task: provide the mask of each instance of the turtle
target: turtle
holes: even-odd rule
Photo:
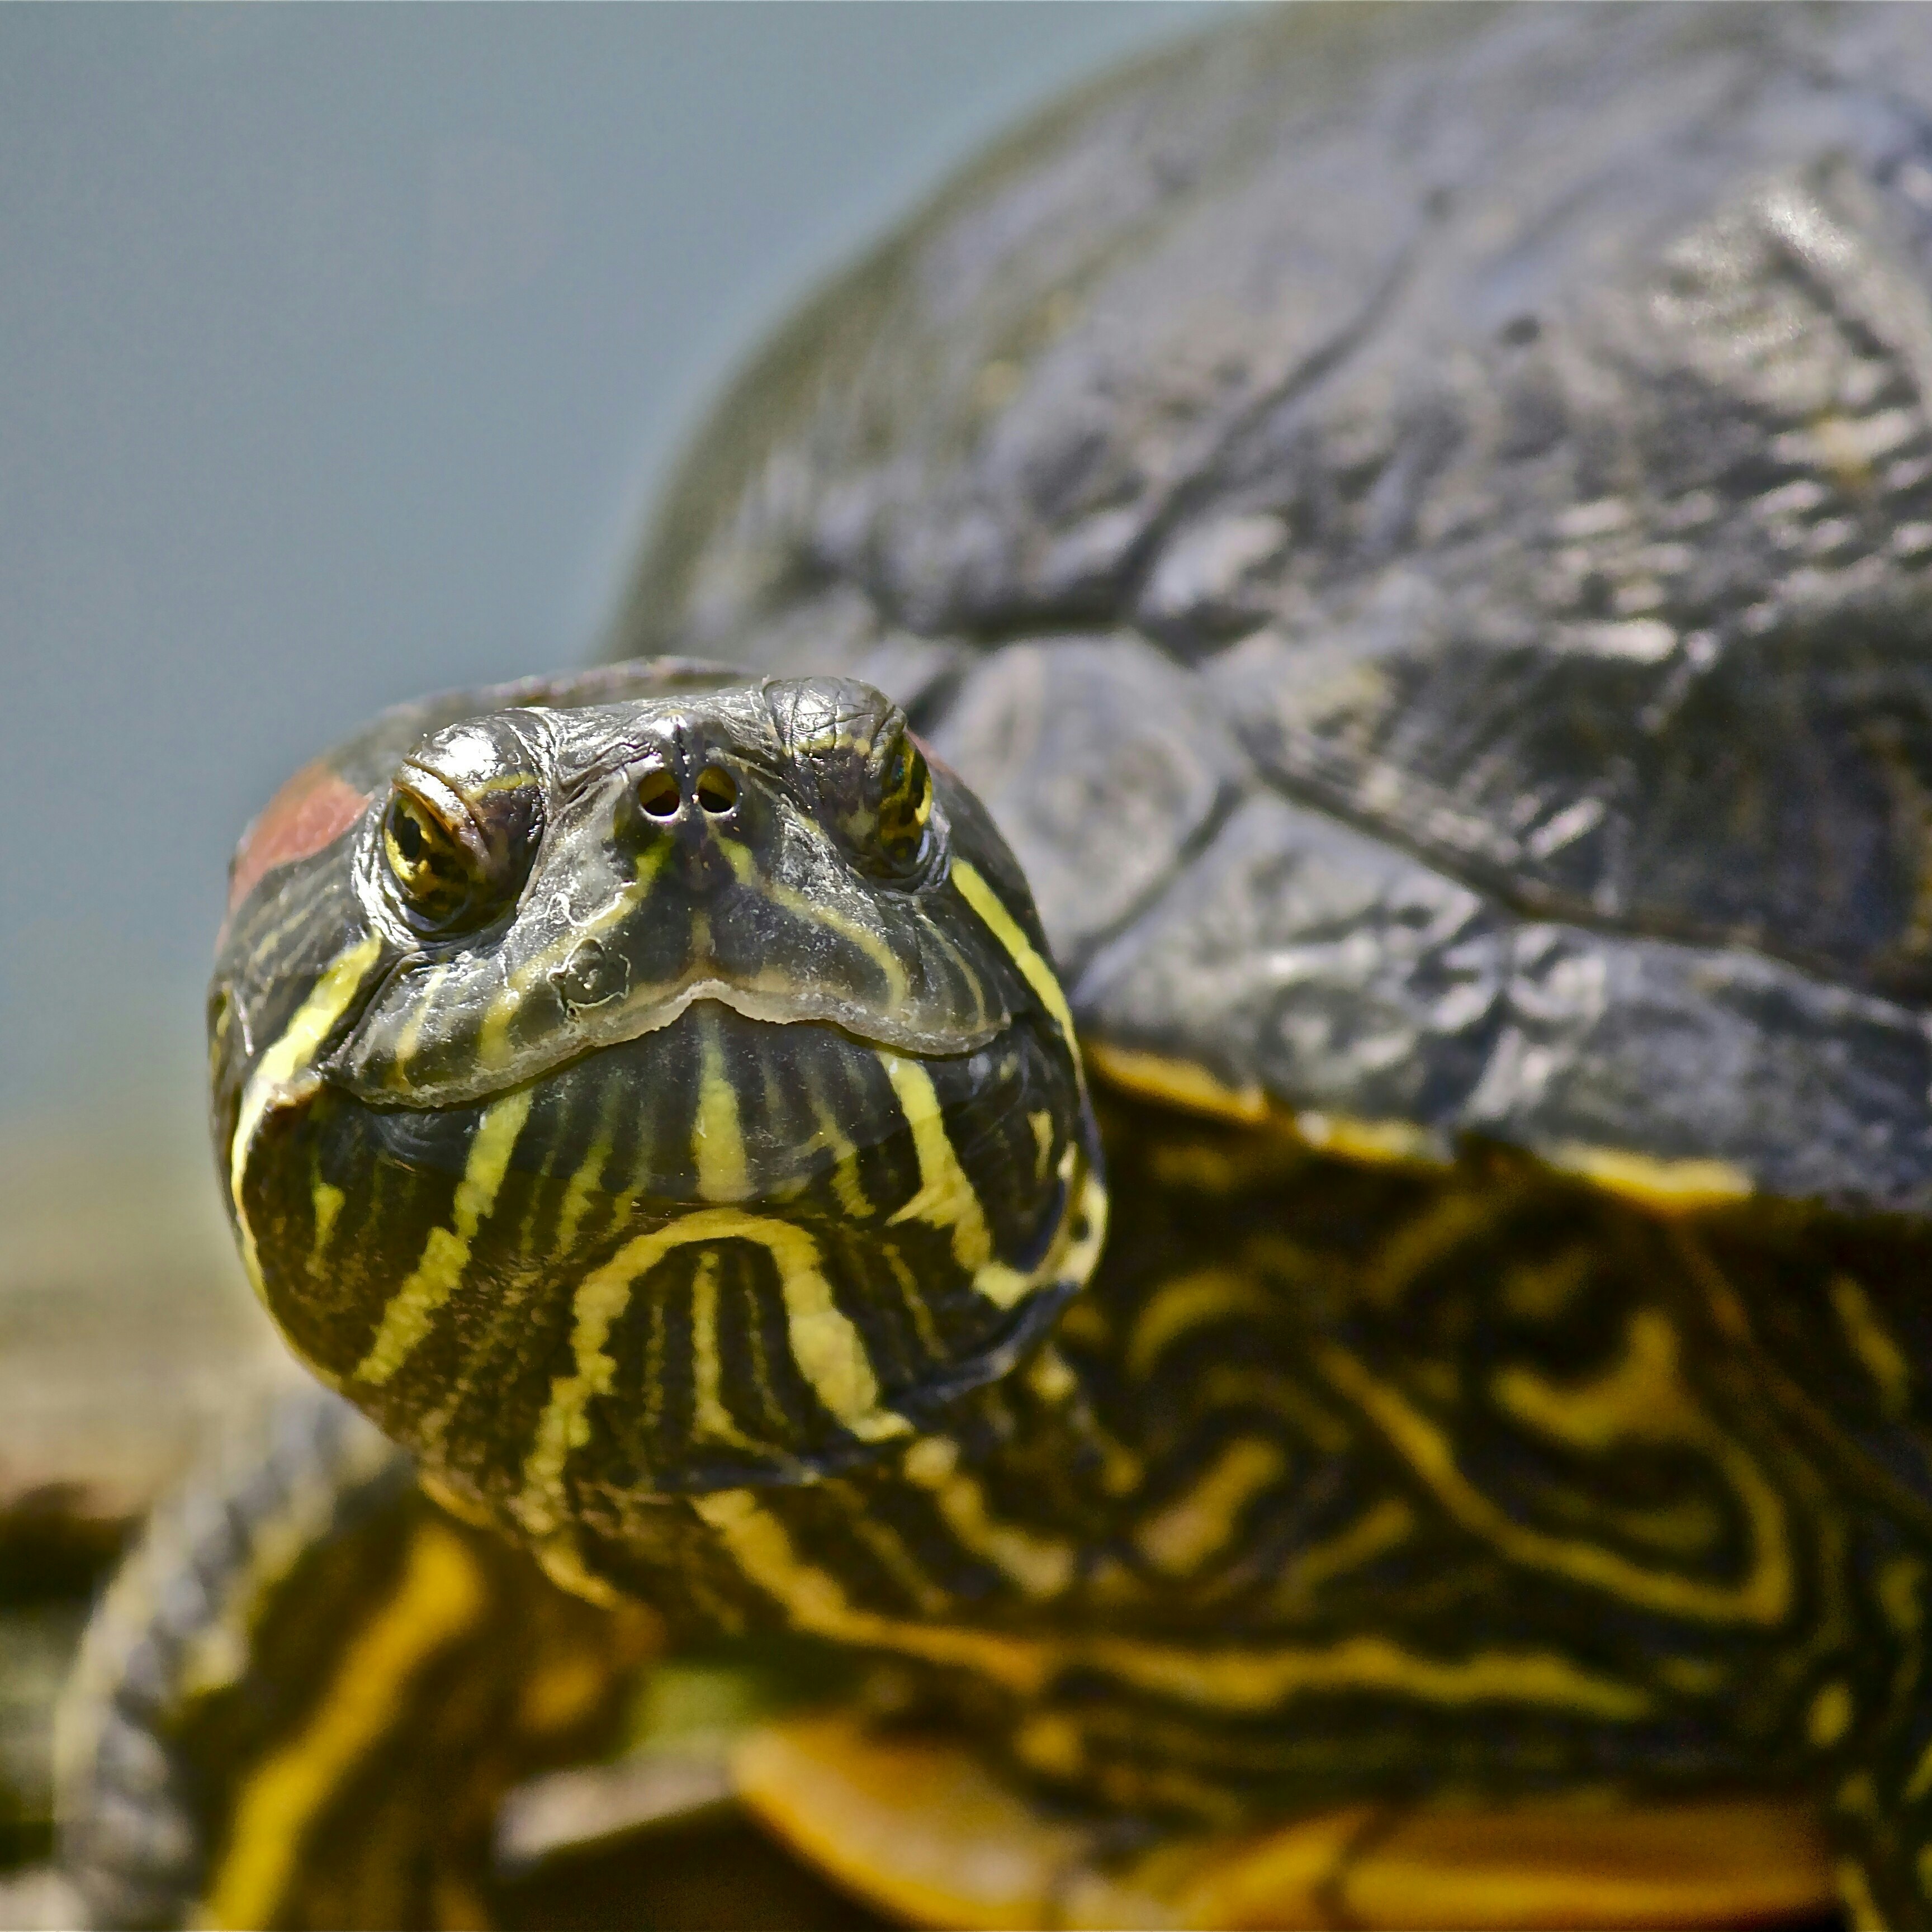
[[[1733,1924],[1844,1910],[1859,1925],[1932,1924],[1932,22],[1916,9],[1305,9],[1236,18],[1076,96],[992,152],[782,329],[700,430],[646,544],[602,667],[404,706],[296,775],[243,838],[209,1002],[216,1165],[250,1279],[318,1390],[254,1424],[157,1517],[96,1616],[66,1724],[67,1857],[96,1911],[119,1922],[473,1924],[488,1914],[492,1820],[518,1778],[609,1746],[620,1706],[691,1646],[789,1646],[819,1702],[745,1731],[734,1774],[751,1809],[878,1912],[931,1924]]]

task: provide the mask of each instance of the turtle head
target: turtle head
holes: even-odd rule
[[[210,1003],[215,1138],[231,1212],[254,1284],[296,1352],[456,1490],[541,1539],[578,1523],[622,1538],[628,1513],[667,1494],[800,1480],[871,1456],[1022,1358],[1093,1267],[1103,1219],[1093,1130],[1070,1021],[1024,882],[982,808],[914,740],[896,705],[849,680],[762,680],[674,664],[631,668],[429,702],[392,712],[290,782],[242,842]]]

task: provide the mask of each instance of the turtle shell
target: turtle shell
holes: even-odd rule
[[[1172,1098],[1251,1115],[1286,1108],[1318,1142],[1426,1154],[1485,1135],[1642,1192],[1808,1196],[1868,1210],[1932,1208],[1932,19],[1921,10],[1296,10],[1225,26],[1091,90],[1010,140],[842,279],[778,338],[698,436],[634,580],[614,647],[857,674],[886,688],[991,806],[1024,866],[1102,1070]]]

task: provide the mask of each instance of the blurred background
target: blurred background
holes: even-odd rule
[[[202,1125],[201,999],[230,850],[241,827],[293,768],[391,700],[579,661],[598,636],[656,484],[731,365],[794,302],[998,129],[1079,79],[1207,21],[1198,5],[922,4],[444,8],[0,8],[0,1868],[40,1855],[45,1696],[64,1664],[85,1586],[128,1519],[244,1370],[274,1366],[228,1250]]]

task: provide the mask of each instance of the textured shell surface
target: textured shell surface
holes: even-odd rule
[[[807,309],[700,430],[643,562],[612,647],[856,673],[884,687],[991,806],[1027,872],[1090,1038],[1206,1077],[1202,1088],[1442,1150],[1473,1131],[1585,1170],[1636,1156],[1754,1191],[1916,1210],[1931,1199],[1932,640],[1922,590],[1932,543],[1932,21],[1916,9],[1656,8],[1567,11],[1346,8],[1239,19],[1100,86],[1011,140]]]

